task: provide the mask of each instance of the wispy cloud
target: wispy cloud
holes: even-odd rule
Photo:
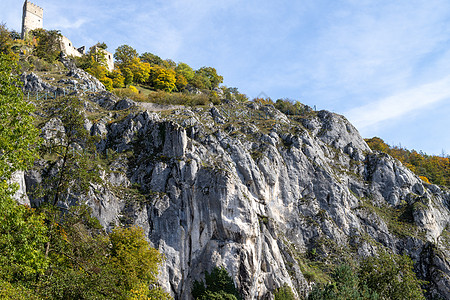
[[[358,128],[362,130],[369,127],[391,119],[396,119],[444,100],[450,99],[450,75],[441,80],[423,85],[388,97],[350,110],[345,113],[349,120]]]
[[[72,30],[74,29],[78,29],[82,26],[88,23],[88,20],[85,18],[80,18],[73,20],[69,20],[68,18],[60,17],[59,18],[52,20],[48,25],[49,28],[68,29]]]

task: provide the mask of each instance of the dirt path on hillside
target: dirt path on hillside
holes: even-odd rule
[[[138,102],[137,103],[138,105],[146,110],[151,111],[161,111],[177,109],[184,108],[184,106],[182,105],[163,105],[154,103]]]

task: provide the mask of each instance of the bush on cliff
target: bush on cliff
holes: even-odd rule
[[[193,285],[192,294],[193,298],[197,300],[239,300],[241,299],[232,279],[224,267],[215,267],[210,273],[206,272],[205,277],[205,282],[201,281],[195,281]]]

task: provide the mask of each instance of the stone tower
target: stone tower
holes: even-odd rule
[[[39,28],[43,28],[43,8],[40,7],[26,0],[23,7],[22,28],[22,39],[26,38],[27,33],[32,30]]]

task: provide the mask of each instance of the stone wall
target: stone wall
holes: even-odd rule
[[[43,28],[43,8],[40,7],[30,2],[26,1],[25,2],[23,7],[22,28],[22,39],[24,39],[29,31],[40,28]]]
[[[73,46],[73,44],[67,37],[63,36],[62,35],[61,42],[61,49],[66,55],[71,56],[80,57],[85,53],[81,50],[80,50]],[[80,49],[84,49],[82,46]]]
[[[114,68],[114,61],[113,54],[104,49],[100,48],[96,46],[95,45],[95,50],[97,54],[99,50],[101,52],[104,54],[106,61],[106,66],[109,71],[112,71]]]
[[[100,50],[105,54],[105,56],[108,70],[111,71],[114,69],[114,61],[113,54],[103,49]]]

